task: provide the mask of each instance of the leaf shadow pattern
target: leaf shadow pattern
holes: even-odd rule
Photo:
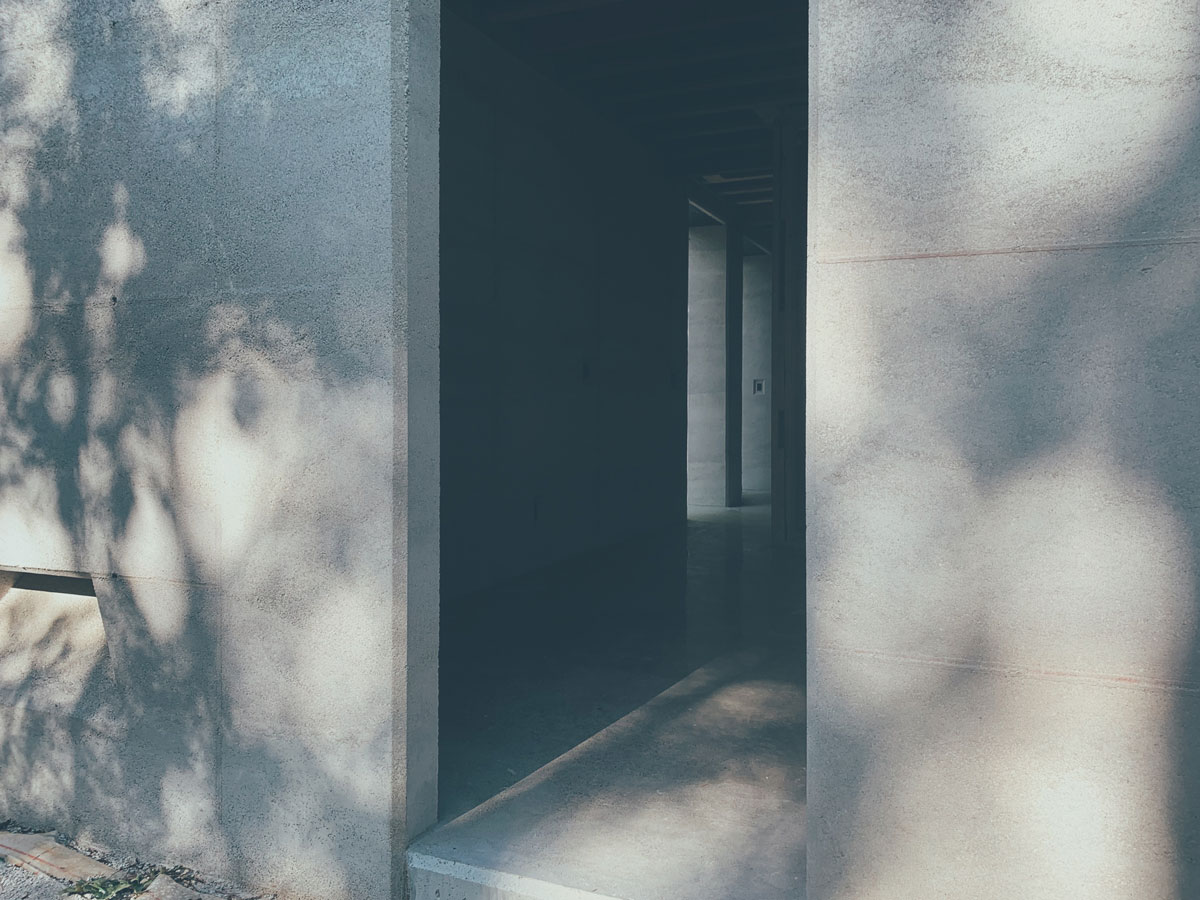
[[[1004,896],[1191,897],[1198,886],[1196,765],[1197,587],[1196,347],[1200,288],[1194,198],[1199,194],[1194,15],[1166,4],[1142,8],[1136,40],[1161,40],[1172,49],[1135,58],[1121,10],[1054,11],[1055,21],[1021,7],[886,4],[870,11],[821,3],[818,186],[838,207],[821,211],[809,304],[817,364],[810,364],[810,483],[818,510],[810,521],[810,623],[813,627],[810,897]],[[877,243],[855,260],[835,249],[854,223]],[[1086,127],[1104,109],[1106,129]]]
[[[104,636],[84,670],[59,671],[96,616],[50,618],[41,634],[10,631],[0,641],[0,810],[11,819],[64,830],[243,881],[324,896],[385,896],[390,888],[392,408],[389,5],[313,6],[155,0],[2,0],[0,18],[0,566],[92,574]],[[30,600],[17,590],[1,603]]]

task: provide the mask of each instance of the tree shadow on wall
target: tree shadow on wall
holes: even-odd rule
[[[16,619],[35,629],[5,633],[0,658],[0,810],[28,824],[69,830],[263,885],[288,880],[331,894],[374,895],[383,889],[351,861],[388,852],[389,801],[362,772],[390,771],[389,679],[369,676],[356,661],[390,656],[391,574],[367,548],[391,546],[390,210],[385,190],[391,126],[376,115],[388,40],[345,10],[293,11],[291,4],[60,2],[0,9],[0,509],[0,565],[94,575],[104,643],[86,658],[68,631],[88,628],[75,612],[43,621],[28,610]],[[322,35],[333,28],[350,32],[367,63],[341,62],[330,75],[305,76],[337,52]],[[68,694],[45,692],[47,674],[79,658]],[[221,140],[240,163],[224,166]]]
[[[1159,170],[1121,173],[1136,184],[1118,210],[1066,201],[1072,221],[1063,240],[1029,238],[1030,245],[1079,242],[1083,247],[980,255],[971,251],[1005,248],[973,233],[902,250],[945,252],[945,258],[819,264],[810,320],[819,322],[847,296],[868,323],[861,364],[874,378],[872,415],[850,446],[812,461],[818,494],[809,550],[816,624],[811,742],[812,899],[895,896],[952,884],[957,897],[1009,896],[1036,883],[1049,895],[1193,897],[1200,891],[1200,653],[1196,631],[1200,540],[1200,362],[1200,254],[1191,202],[1200,190],[1200,145],[1192,128],[1170,128],[1160,151],[1143,154]],[[943,89],[960,53],[973,53],[972,79],[986,78],[991,54],[1003,54],[1009,87],[1014,63],[1031,53],[1019,33],[979,34],[936,3],[917,8],[875,10],[883,33],[862,42],[874,53],[843,83],[826,75],[822,90],[843,92],[847,102],[894,102],[935,124],[933,136],[910,152],[945,152],[949,183],[970,185],[990,179],[989,106],[973,109],[978,93]],[[1064,196],[1091,198],[1107,189],[1082,151],[1062,164],[1044,199],[1051,214]],[[839,147],[875,147],[891,125],[865,115],[825,126]],[[963,194],[922,195],[914,186],[895,203],[947,207],[922,223],[960,220]],[[1124,96],[1108,72],[1062,67],[1053,84],[1090,77],[1088,97]],[[909,68],[929,77],[900,100],[888,86]],[[847,183],[843,209],[879,185]]]

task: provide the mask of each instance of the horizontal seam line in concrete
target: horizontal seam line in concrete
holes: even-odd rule
[[[496,890],[523,894],[535,900],[624,900],[611,895],[555,884],[538,879],[518,875],[410,851],[407,860],[410,869],[418,869],[456,878]]]
[[[167,305],[183,301],[202,303],[221,303],[244,298],[292,298],[298,295],[312,294],[352,296],[361,291],[375,291],[384,292],[389,288],[385,282],[363,277],[361,280],[317,282],[296,286],[239,288],[235,287],[215,288],[211,290],[143,293],[135,291],[121,291],[117,302],[128,305]],[[0,299],[0,310],[18,307],[35,311],[73,312],[80,308],[112,306],[111,297],[102,296],[62,300],[35,300],[31,302],[6,302]]]
[[[829,265],[926,259],[951,258],[1099,250],[1138,247],[1171,246],[1200,244],[1200,235],[1171,238],[1167,237],[1098,242],[1093,243],[1034,245],[1022,247],[971,249],[890,254],[834,257],[814,257],[814,263],[821,265]]]
[[[877,649],[830,646],[816,647],[818,652],[863,657],[892,662],[898,662],[944,668],[966,669],[1009,677],[1023,677],[1039,679],[1084,682],[1108,687],[1129,688],[1166,693],[1182,693],[1200,695],[1200,681],[1163,679],[1146,676],[1074,671],[997,663],[974,659],[907,654]]]

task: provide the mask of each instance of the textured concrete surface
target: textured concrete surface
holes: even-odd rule
[[[434,818],[436,806],[437,355],[437,3],[417,2],[31,2],[0,0],[0,566],[94,574],[99,614],[57,599],[0,633],[0,816],[63,829],[305,898],[385,898],[403,873],[391,850]],[[0,597],[9,612],[27,600]]]
[[[771,258],[765,255],[745,257],[743,272],[742,484],[744,491],[756,493],[769,492],[771,487],[771,411],[772,369]],[[764,391],[759,394],[752,393],[755,379],[764,381]]]
[[[486,586],[683,521],[684,513],[685,252],[686,196],[648,152],[467,25],[448,16],[444,44],[442,258],[442,424],[445,446],[442,502],[443,596],[446,604]]]
[[[1104,900],[1190,898],[1200,889],[1200,800],[1195,789],[1198,679],[1196,570],[1200,476],[1197,427],[1200,253],[1195,242],[1197,55],[1200,28],[1187,4],[849,4],[815,3],[815,67],[808,317],[807,562],[810,651],[810,896],[817,900],[1087,896]]]
[[[690,505],[726,506],[726,230],[724,226],[697,226],[689,229],[688,256],[688,369],[687,500]]]
[[[80,705],[102,703],[102,694],[114,686],[112,667],[107,648],[104,628],[96,598],[7,588],[12,576],[0,572],[0,632],[5,637],[0,647],[0,696],[9,704],[27,703],[36,708],[69,712]]]
[[[62,900],[62,883],[48,877],[18,866],[0,864],[0,896],[8,900]]]
[[[1156,0],[1130,8],[1115,0],[1086,5],[1071,3],[926,2],[915,8],[902,0],[855,6],[829,0],[812,4],[816,54],[812,69],[817,93],[812,227],[823,256],[835,257],[1054,245],[1139,238],[1164,239],[1197,232],[1200,186],[1177,175],[1192,151],[1196,111],[1194,8],[1184,0]],[[1152,205],[1136,201],[1156,194],[1170,200]]]
[[[800,656],[765,659],[752,655],[729,658],[706,667],[494,799],[421,839],[409,852],[415,900],[443,897],[543,900],[589,896],[625,900],[676,897],[722,900],[735,896],[795,900],[804,896],[804,697]]]

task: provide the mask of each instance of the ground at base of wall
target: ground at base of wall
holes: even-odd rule
[[[62,900],[63,884],[55,879],[9,864],[0,864],[0,898],[7,900]]]
[[[241,900],[274,900],[273,895],[244,893],[218,879],[208,879],[186,868],[146,864],[132,854],[116,852],[78,842],[56,832],[40,832],[7,820],[0,824],[0,900],[62,900],[66,895],[95,900]]]

